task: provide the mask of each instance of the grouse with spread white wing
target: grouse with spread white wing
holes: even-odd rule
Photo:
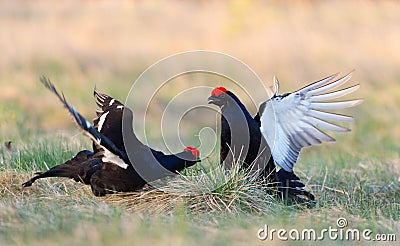
[[[310,200],[314,201],[314,196],[304,189],[304,184],[299,181],[300,179],[293,173],[288,173],[283,170],[276,171],[275,165],[268,145],[262,135],[260,129],[260,123],[258,117],[253,118],[250,114],[247,109],[237,96],[232,92],[223,87],[217,87],[211,92],[211,96],[208,99],[209,103],[217,105],[221,108],[221,135],[220,158],[220,162],[225,164],[228,167],[235,163],[239,163],[245,168],[251,168],[251,172],[257,172],[262,181],[270,186],[276,186],[282,198],[287,199],[300,199],[298,195],[306,196]]]

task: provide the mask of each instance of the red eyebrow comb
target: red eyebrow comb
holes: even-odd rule
[[[211,93],[211,95],[217,96],[217,97],[221,95],[222,94],[227,92],[226,88],[222,87],[217,87],[213,89]]]

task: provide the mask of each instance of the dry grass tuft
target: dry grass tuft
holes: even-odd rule
[[[60,197],[68,197],[75,198],[84,196],[87,197],[91,196],[90,187],[84,185],[68,179],[62,178],[54,178],[42,179],[34,184],[32,187],[27,188],[23,188],[21,185],[32,177],[33,173],[17,171],[18,170],[8,170],[0,172],[0,196],[9,198],[12,197],[16,199],[21,201],[28,198],[38,196],[42,199],[53,199],[53,196]]]
[[[103,200],[108,203],[125,208],[129,212],[149,212],[161,214],[167,214],[172,212],[177,205],[183,202],[184,198],[181,196],[169,193],[159,190],[148,187],[142,190],[137,192],[121,193],[116,194],[107,196]]]
[[[257,174],[249,172],[240,168],[240,164],[236,162],[231,169],[227,170],[223,167],[219,165],[213,165],[209,170],[199,165],[195,168],[188,169],[182,174],[163,182],[163,186],[159,186],[161,182],[155,182],[153,186],[159,189],[147,187],[143,191],[128,193],[122,193],[111,195],[105,198],[104,201],[124,207],[129,211],[142,212],[149,211],[157,213],[170,213],[181,207],[190,212],[200,213],[203,212],[237,214],[243,212],[247,212],[261,214],[270,214],[272,207],[279,206],[279,202],[273,196],[269,194],[270,188],[257,179]]]

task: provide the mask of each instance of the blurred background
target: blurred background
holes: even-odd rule
[[[67,244],[124,245],[128,242],[154,244],[195,245],[207,239],[207,245],[221,245],[266,243],[257,240],[256,233],[266,223],[273,228],[325,228],[336,225],[340,216],[349,220],[349,228],[372,229],[374,233],[399,233],[400,201],[400,1],[259,1],[255,0],[123,1],[52,1],[0,0],[0,245],[38,245]],[[171,55],[192,50],[211,50],[235,57],[253,69],[267,89],[273,85],[272,79],[275,74],[281,82],[281,93],[294,91],[312,82],[338,72],[343,75],[355,69],[350,85],[361,83],[361,89],[345,98],[365,98],[360,106],[339,112],[355,116],[351,134],[333,134],[337,142],[303,150],[294,170],[318,200],[316,209],[296,208],[279,202],[264,206],[264,194],[231,186],[221,191],[206,193],[198,209],[207,208],[197,213],[198,200],[179,200],[167,193],[146,196],[120,197],[128,203],[112,203],[113,195],[104,199],[94,198],[89,188],[66,179],[42,180],[29,189],[20,187],[34,172],[41,171],[70,159],[78,150],[91,148],[91,141],[81,134],[56,98],[39,81],[40,76],[46,75],[75,107],[89,120],[94,118],[96,105],[92,95],[94,87],[124,102],[134,82],[150,66]],[[186,74],[172,79],[153,96],[152,86],[176,67],[167,67],[164,72],[147,81],[136,93],[132,107],[137,108],[150,100],[147,123],[138,127],[145,130],[150,146],[168,153],[160,128],[161,121],[166,120],[165,126],[169,126],[185,113],[179,127],[181,140],[186,145],[199,146],[198,131],[207,126],[216,129],[216,111],[200,109],[186,113],[185,109],[193,103],[205,103],[213,86],[224,85],[234,91],[254,115],[258,106],[241,88],[222,76],[203,73]],[[242,86],[261,98],[266,92],[255,88],[251,79]],[[170,152],[180,151],[179,141],[164,135],[173,147]],[[229,72],[243,74],[240,69],[223,62],[221,66]],[[203,138],[213,141],[212,131],[208,127]],[[203,180],[199,179],[188,187],[202,186]],[[191,94],[187,90],[196,86],[203,89]],[[329,245],[342,244],[343,240],[323,242]],[[211,162],[211,158],[201,163],[205,170]],[[163,119],[163,113],[168,106],[170,114]],[[219,157],[217,145],[212,156]],[[221,175],[215,175],[211,182],[219,180]],[[277,239],[270,244],[282,244]],[[239,197],[243,192],[245,204]]]
[[[54,1],[0,1],[0,137],[5,141],[23,142],[26,136],[39,133],[49,133],[62,129],[71,129],[71,135],[77,134],[73,124],[54,96],[43,88],[39,81],[41,75],[47,75],[66,96],[72,104],[89,119],[95,116],[95,105],[92,94],[94,84],[102,91],[123,101],[133,83],[146,68],[161,59],[179,52],[194,50],[211,50],[226,53],[241,60],[256,72],[267,87],[272,85],[272,78],[275,74],[281,82],[281,92],[293,91],[307,84],[337,72],[346,73],[355,69],[351,84],[360,83],[363,87],[352,97],[365,98],[365,103],[349,112],[357,117],[353,135],[346,137],[346,145],[351,153],[367,156],[371,151],[378,154],[383,152],[385,158],[397,159],[400,151],[400,62],[400,5],[398,1],[252,1],[248,0],[214,1],[67,1],[54,3]],[[174,85],[155,99],[155,106],[162,108],[174,94]],[[190,87],[190,78],[184,77],[177,82],[176,87]],[[154,109],[150,115],[159,116],[159,111]],[[192,117],[193,125],[197,124],[196,117]],[[154,139],[161,139],[156,133]],[[255,108],[250,109],[255,114]]]

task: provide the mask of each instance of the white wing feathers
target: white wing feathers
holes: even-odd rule
[[[261,131],[272,151],[272,155],[276,164],[288,171],[292,171],[295,163],[302,148],[320,144],[323,142],[333,142],[336,140],[322,130],[343,133],[348,132],[351,130],[335,123],[339,122],[353,122],[353,118],[348,116],[326,111],[323,110],[334,110],[347,108],[355,106],[362,102],[362,100],[356,100],[332,102],[326,101],[339,98],[356,91],[360,86],[356,85],[343,89],[330,92],[330,90],[336,89],[348,81],[351,77],[351,72],[347,75],[332,82],[338,74],[333,75],[309,85],[293,93],[275,96],[265,102],[260,106],[261,124]],[[276,79],[275,83],[278,83]]]

